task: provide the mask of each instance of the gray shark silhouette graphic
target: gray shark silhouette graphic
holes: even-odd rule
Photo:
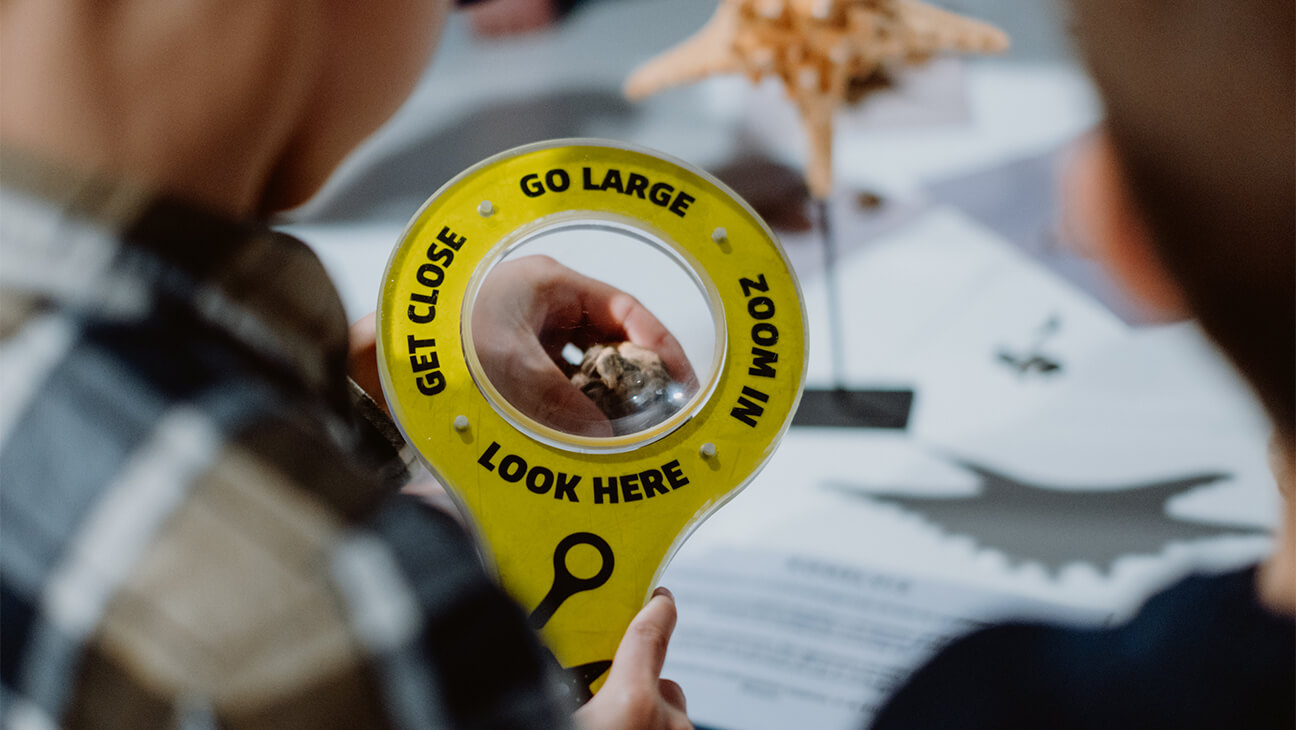
[[[1171,498],[1201,486],[1232,478],[1226,473],[1200,473],[1150,482],[1081,489],[1061,489],[1023,480],[975,463],[951,457],[950,462],[981,477],[980,493],[968,496],[918,496],[850,483],[830,482],[825,487],[842,493],[896,506],[919,515],[947,533],[968,535],[985,547],[999,550],[1015,561],[1036,561],[1053,571],[1070,562],[1088,562],[1106,571],[1118,557],[1131,554],[1158,554],[1168,543],[1224,536],[1264,536],[1269,532],[1251,525],[1191,522],[1168,517],[1164,505]]]

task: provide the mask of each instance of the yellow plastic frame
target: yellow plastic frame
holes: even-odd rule
[[[610,660],[627,625],[649,596],[671,555],[702,520],[740,490],[766,462],[789,425],[803,388],[807,352],[805,316],[800,287],[774,234],[746,203],[712,176],[655,152],[601,140],[557,140],[515,148],[473,166],[440,188],[415,215],[389,259],[378,303],[378,353],[383,390],[396,422],[434,475],[444,483],[476,530],[487,562],[504,588],[528,611],[539,606],[556,586],[555,548],[576,535],[596,535],[616,559],[604,583],[566,596],[540,627],[544,638],[563,666],[574,667]],[[646,432],[604,439],[575,436],[542,426],[509,406],[482,374],[467,325],[475,292],[490,268],[521,240],[541,229],[578,219],[610,221],[639,230],[672,250],[696,277],[716,310],[718,363],[687,408]],[[586,542],[563,555],[569,573],[579,580],[601,572],[603,557]],[[537,195],[522,180],[544,184],[547,175],[556,184]],[[625,193],[631,174],[649,181]],[[609,170],[617,170],[621,191],[611,184]]]

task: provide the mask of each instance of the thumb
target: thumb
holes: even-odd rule
[[[531,418],[545,425],[571,434],[599,437],[613,436],[611,423],[595,403],[573,384],[548,355],[533,333],[526,329],[497,330],[489,336],[480,338],[476,344],[477,354],[487,378],[503,398]]]
[[[636,616],[627,629],[616,653],[607,684],[627,682],[632,683],[653,682],[654,686],[660,675],[677,617],[676,607],[673,596],[666,588],[658,587],[649,602]]]
[[[547,358],[536,361],[540,368],[528,379],[527,386],[519,391],[516,404],[531,416],[551,427],[576,435],[606,437],[613,435],[611,424],[607,417],[599,407],[579,389],[554,365]],[[533,357],[544,357],[542,352]]]

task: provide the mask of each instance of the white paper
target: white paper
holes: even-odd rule
[[[788,553],[721,550],[675,563],[663,578],[678,598],[679,620],[662,675],[684,686],[691,718],[698,726],[752,730],[862,728],[903,678],[947,641],[990,622],[1011,618],[1037,619],[1076,624],[1100,624],[1107,616],[1012,595]]]

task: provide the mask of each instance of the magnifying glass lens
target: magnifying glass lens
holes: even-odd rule
[[[511,409],[549,429],[582,437],[618,437],[649,432],[685,408],[716,367],[717,320],[699,278],[669,247],[641,230],[607,220],[567,220],[541,229],[516,243],[487,274],[476,294],[472,317],[473,344],[484,375]]]

